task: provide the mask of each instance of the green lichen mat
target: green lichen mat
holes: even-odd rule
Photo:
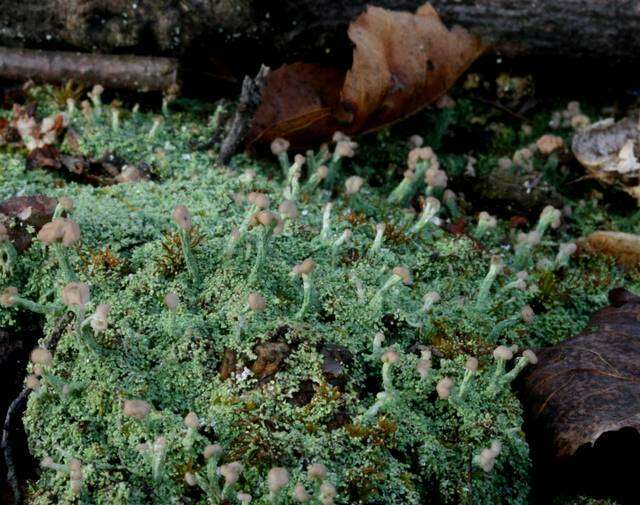
[[[190,149],[191,141],[208,138],[216,127],[191,113],[168,114],[162,121],[142,112],[110,114],[105,107],[85,105],[84,112],[69,110],[76,149],[95,157],[112,150],[132,163],[147,162],[153,177],[99,187],[68,181],[62,186],[57,173],[26,169],[22,152],[0,152],[1,197],[42,192],[60,199],[53,220],[36,234],[30,249],[13,258],[2,274],[2,327],[13,327],[19,306],[42,314],[46,335],[67,310],[75,316],[53,353],[38,347],[32,355],[27,386],[33,389],[24,420],[32,454],[41,461],[41,474],[27,494],[31,504],[87,503],[116,504],[320,503],[324,504],[527,503],[530,465],[519,404],[509,385],[525,366],[535,366],[535,353],[525,349],[554,342],[580,329],[591,310],[606,303],[606,290],[624,278],[611,261],[590,257],[575,258],[558,209],[546,208],[536,222],[517,236],[505,222],[483,212],[477,221],[469,217],[469,235],[446,233],[439,224],[464,216],[439,164],[447,162],[425,147],[411,153],[404,181],[373,188],[358,161],[357,146],[343,135],[316,152],[290,162],[284,140],[273,145],[280,167],[237,158],[235,171],[214,166],[212,153]],[[425,196],[417,213],[401,207],[417,194]],[[52,101],[42,100],[41,111],[52,112]]]

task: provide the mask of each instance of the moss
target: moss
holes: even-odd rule
[[[152,181],[99,187],[73,182],[65,174],[25,168],[23,152],[0,152],[0,197],[40,193],[73,197],[76,207],[71,216],[82,228],[82,244],[69,255],[79,279],[91,285],[91,311],[100,303],[110,304],[109,329],[96,335],[97,349],[87,348],[71,328],[63,336],[41,390],[31,396],[24,420],[33,454],[66,463],[74,456],[83,462],[83,501],[89,503],[207,503],[206,493],[185,484],[184,472],[204,472],[203,448],[217,442],[225,448],[220,463],[241,460],[245,467],[236,489],[251,493],[259,504],[267,501],[266,473],[271,466],[287,466],[294,482],[311,485],[303,473],[308,462],[323,461],[338,489],[337,503],[527,503],[530,465],[519,404],[507,386],[492,394],[489,385],[495,367],[489,353],[498,343],[537,346],[556,342],[580,330],[593,309],[606,303],[606,290],[617,284],[638,285],[638,281],[600,257],[573,259],[569,268],[545,269],[531,264],[527,291],[505,288],[516,272],[511,229],[503,222],[484,239],[485,248],[467,236],[446,234],[433,226],[418,237],[407,233],[412,217],[385,201],[397,178],[369,156],[381,155],[372,142],[351,165],[344,163],[335,187],[301,194],[298,221],[286,222],[283,233],[270,239],[260,274],[249,282],[261,233],[254,226],[231,256],[224,254],[232,232],[250,212],[248,203],[236,204],[231,194],[264,191],[277,207],[284,188],[272,163],[235,158],[236,172],[215,166],[212,153],[191,150],[194,141],[206,139],[213,130],[187,111],[167,117],[156,137],[147,136],[153,117],[146,113],[125,114],[119,131],[112,132],[108,118],[73,119],[81,152],[97,158],[110,151],[133,163],[147,162],[152,168]],[[63,283],[56,262],[36,240],[3,285],[16,285],[24,295],[47,303],[58,299]],[[392,369],[393,400],[374,418],[365,415],[383,389],[379,353],[372,344],[379,330],[386,336],[383,345],[401,353],[401,362]],[[66,472],[43,469],[28,498],[34,504],[74,502]],[[189,207],[195,226],[190,241],[201,275],[194,281],[186,270],[171,213],[180,203]],[[461,383],[467,356],[479,356],[482,365],[463,400],[439,400],[434,385],[446,375]],[[579,211],[561,230],[552,230],[532,253],[536,260],[555,256],[558,244],[569,240],[573,231],[591,228]],[[331,239],[350,227],[354,236],[338,257],[319,238],[324,203],[333,198]],[[490,255],[501,252],[507,272],[494,283],[487,306],[476,305],[478,289],[489,268]],[[304,300],[302,279],[290,275],[293,266],[311,256],[314,260],[311,306],[302,318],[296,316]],[[160,436],[167,438],[167,454],[161,479],[153,481],[149,454],[135,448]],[[500,131],[486,153],[487,167],[522,138],[513,131]],[[472,105],[461,99],[459,107],[437,119],[446,124],[434,132],[446,147],[446,132],[457,127]],[[376,305],[370,302],[398,264],[410,269],[412,285],[395,284]],[[408,148],[405,141],[387,133],[378,135],[390,152],[381,160],[402,165]],[[472,460],[495,439],[504,447],[492,472],[483,472]],[[154,411],[143,422],[123,415],[122,401],[135,398],[149,401]],[[342,181],[355,170],[371,180],[356,196],[344,197]],[[185,447],[183,417],[194,410],[202,423],[191,448]],[[433,368],[424,380],[417,374],[419,346],[432,346]],[[368,253],[377,223],[386,222],[384,248],[374,256]],[[249,312],[246,297],[256,290],[267,300],[265,311]],[[445,152],[441,157],[442,166],[463,171],[461,154]],[[517,318],[522,306],[534,306],[537,322],[530,326]],[[442,297],[427,314],[422,308],[422,296],[436,290]],[[173,313],[162,302],[169,291],[177,294],[181,302]],[[230,376],[224,380],[219,373],[224,356],[233,356]],[[1,311],[0,322],[8,328],[15,324],[15,311]],[[515,319],[502,333],[491,335],[498,322]],[[623,229],[635,222],[605,215]],[[62,394],[57,383],[76,385],[74,393]],[[328,346],[341,350],[341,360],[326,353]],[[56,107],[44,94],[42,111]],[[48,332],[56,322],[55,314],[44,322]],[[255,171],[255,177],[242,173],[245,167]],[[464,216],[471,229],[473,216]]]

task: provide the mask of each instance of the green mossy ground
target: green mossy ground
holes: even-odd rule
[[[637,273],[620,270],[611,259],[583,255],[572,258],[568,267],[545,269],[535,266],[538,259],[555,257],[559,245],[597,228],[637,232],[638,216],[617,214],[595,193],[579,193],[568,184],[577,174],[551,170],[558,164],[536,155],[535,163],[562,192],[574,211],[535,248],[525,291],[504,288],[515,276],[512,232],[504,219],[481,242],[431,227],[415,237],[407,232],[415,218],[385,200],[400,179],[408,150],[406,126],[384,131],[364,140],[354,159],[343,161],[334,187],[300,192],[299,217],[268,243],[268,251],[255,282],[249,282],[261,230],[253,228],[231,258],[223,254],[232,230],[246,218],[250,205],[233,201],[232,194],[259,191],[269,195],[274,210],[283,199],[283,180],[276,162],[234,158],[235,171],[215,166],[214,154],[192,149],[193,142],[208,140],[214,129],[205,113],[190,111],[170,114],[155,137],[147,136],[153,116],[144,112],[125,117],[115,133],[106,114],[88,124],[80,114],[72,121],[83,154],[99,157],[110,151],[132,163],[147,162],[152,168],[152,181],[97,187],[73,181],[60,172],[26,169],[24,152],[0,151],[0,198],[41,193],[73,198],[76,208],[71,214],[82,230],[82,243],[69,253],[78,278],[91,286],[90,312],[100,303],[110,304],[109,329],[96,336],[93,350],[71,328],[62,338],[41,389],[31,396],[24,421],[33,455],[65,464],[75,457],[83,463],[83,490],[79,497],[71,492],[68,472],[45,469],[29,490],[29,503],[207,503],[206,493],[184,482],[185,472],[202,472],[204,445],[218,443],[224,448],[220,463],[239,460],[246,466],[235,489],[251,493],[256,503],[268,503],[266,477],[271,466],[286,466],[292,477],[279,502],[292,503],[291,490],[298,481],[313,489],[304,472],[310,462],[324,462],[338,491],[336,503],[528,503],[530,465],[519,403],[507,385],[494,394],[488,390],[495,366],[491,351],[498,344],[538,347],[552,344],[580,331],[593,311],[607,304],[607,290],[619,285],[640,289]],[[490,172],[499,159],[545,134],[551,108],[531,121],[532,131],[525,134],[490,108],[460,94],[456,107],[412,119],[411,133],[423,134],[452,179],[467,163],[464,141],[452,148],[455,139],[491,131],[474,150],[479,174]],[[22,296],[44,303],[56,302],[65,283],[54,257],[36,240],[1,286],[16,285]],[[179,247],[169,246],[176,231],[170,214],[180,203],[188,206],[201,241],[193,250],[201,275],[194,281],[187,271]],[[372,348],[376,332],[385,333],[383,348],[395,349],[402,357],[392,368],[393,400],[377,416],[364,416],[382,389],[380,353]],[[257,344],[284,342],[289,349],[276,374],[260,379],[248,372],[256,358]],[[460,385],[467,356],[480,358],[480,369],[463,400],[441,400],[434,385],[446,375]],[[303,317],[296,317],[303,302],[302,279],[289,275],[294,265],[311,256],[315,260],[312,305]],[[333,201],[331,241],[351,227],[354,237],[336,253],[319,239],[324,203]],[[492,254],[502,254],[506,268],[493,285],[486,307],[475,303]],[[150,458],[136,447],[166,436],[168,449],[161,478],[153,482]],[[412,271],[413,284],[393,286],[380,307],[369,302],[399,264]],[[493,471],[483,472],[472,460],[495,439],[503,443]],[[155,410],[142,422],[122,414],[125,399],[145,399]],[[495,337],[490,334],[498,322],[517,316],[526,304],[537,314],[531,325],[520,320]],[[185,448],[184,416],[194,410],[203,422],[192,448]],[[420,354],[417,345],[431,346],[433,366],[425,380],[415,371]],[[326,349],[337,346],[345,359],[338,376],[327,375]],[[368,256],[377,223],[388,223],[382,252]],[[265,311],[252,314],[246,306],[249,292],[260,291],[268,303]],[[368,181],[356,195],[345,195],[343,180],[356,173]],[[219,373],[226,351],[235,353],[237,371],[224,380]],[[436,290],[442,298],[428,314],[422,310],[422,295]],[[162,303],[167,292],[176,292],[182,301],[174,315]],[[1,309],[0,326],[12,328],[17,311]],[[473,232],[475,212],[486,209],[466,207],[467,228]],[[42,115],[56,108],[40,92]],[[49,334],[59,314],[44,319],[45,334]],[[58,382],[77,387],[71,394],[62,394]],[[439,216],[447,222],[447,208]]]

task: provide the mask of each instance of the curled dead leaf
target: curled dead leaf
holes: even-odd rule
[[[637,496],[633,471],[624,457],[640,445],[640,320],[640,297],[622,289],[615,289],[609,295],[612,305],[596,313],[590,321],[587,330],[560,344],[537,352],[539,363],[522,375],[522,397],[528,429],[528,441],[542,474],[554,481],[553,485],[593,493],[624,497]],[[545,486],[552,483],[545,480]]]
[[[634,267],[640,265],[640,236],[628,233],[608,231],[596,231],[586,237],[582,238],[577,241],[577,245],[583,250],[614,257],[620,265],[630,267]]]
[[[636,118],[627,118],[617,122],[611,118],[598,122],[580,131],[573,137],[572,150],[577,159],[585,168],[590,176],[607,185],[614,185],[630,194],[640,202],[640,186],[637,181],[640,176],[640,121]]]
[[[555,446],[557,458],[571,457],[582,445],[594,443],[603,433],[629,427],[640,430],[640,320],[640,303],[636,299],[619,307],[608,307],[595,314],[589,322],[588,330],[555,346],[537,351],[538,364],[530,369],[523,378],[526,409],[534,422],[544,425]]]
[[[602,491],[611,495],[631,493],[637,498],[637,489],[633,480],[627,478],[633,472],[625,457],[640,440],[640,297],[618,287],[609,294],[612,306],[602,309],[592,317],[585,331],[555,346],[537,351],[538,364],[524,372],[521,379],[521,397],[524,407],[530,446],[542,472],[563,486]]]
[[[263,93],[263,99],[252,124],[248,143],[269,142],[277,137],[284,137],[298,147],[329,138],[338,129],[353,134],[371,131],[409,116],[440,97],[484,50],[480,40],[459,26],[448,31],[431,5],[425,4],[415,14],[391,11],[377,7],[370,7],[349,26],[348,35],[355,46],[352,67],[346,74],[340,70],[303,63],[282,66],[268,75]]]

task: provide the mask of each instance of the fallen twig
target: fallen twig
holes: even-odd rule
[[[493,101],[479,97],[473,97],[473,99],[477,101],[485,104],[495,108],[521,121],[527,121],[527,118],[521,114],[512,110],[498,102]]]
[[[249,76],[245,76],[242,86],[241,94],[239,100],[238,107],[227,135],[224,139],[220,148],[219,159],[220,163],[227,164],[231,157],[236,153],[238,148],[246,136],[248,132],[250,124],[261,101],[261,96],[265,83],[265,79],[269,71],[269,67],[262,65],[255,78],[252,80]]]
[[[116,55],[55,51],[46,51],[0,47],[0,77],[15,80],[32,80],[56,83],[66,82],[70,79],[87,84],[100,84],[106,87],[122,88],[142,91],[157,90],[166,90],[177,84],[178,61],[172,58],[126,55]]]
[[[73,312],[68,312],[61,316],[51,333],[50,337],[46,341],[43,346],[44,347],[50,350],[52,354],[53,354],[62,335],[66,329],[68,325],[72,322],[75,316]]]
[[[21,412],[32,390],[28,388],[24,388],[20,393],[11,403],[6,413],[3,426],[1,445],[7,470],[7,474],[6,479],[12,490],[15,504],[18,505],[22,502],[22,497],[13,458],[13,449],[10,440],[11,431],[14,414]],[[63,333],[74,317],[73,312],[67,312],[59,319],[50,336],[42,347],[48,348],[53,353]]]

